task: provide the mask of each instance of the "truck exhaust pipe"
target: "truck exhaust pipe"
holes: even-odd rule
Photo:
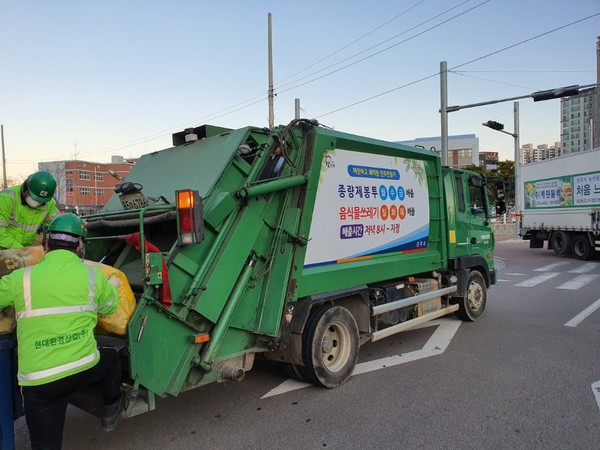
[[[224,368],[221,374],[222,379],[225,380],[237,381],[241,381],[245,378],[245,373],[243,369],[238,367],[227,367],[225,368]]]

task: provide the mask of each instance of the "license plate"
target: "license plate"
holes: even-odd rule
[[[136,193],[121,195],[119,198],[124,209],[126,210],[141,209],[147,207],[148,205],[147,201],[145,197],[142,193],[136,192]]]

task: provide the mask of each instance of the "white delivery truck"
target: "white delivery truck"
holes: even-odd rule
[[[530,241],[530,248],[543,248],[545,240],[549,248],[559,255],[571,254],[578,259],[585,260],[600,255],[600,148],[567,155],[521,166],[521,183],[519,190],[522,208],[520,233],[523,238]]]

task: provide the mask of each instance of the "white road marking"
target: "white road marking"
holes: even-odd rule
[[[597,263],[585,263],[573,269],[568,271],[570,273],[586,273],[591,271],[598,267],[600,267]]]
[[[505,275],[518,276],[525,276],[525,274],[521,273],[505,273]]]
[[[600,275],[592,274],[582,275],[578,276],[567,282],[557,286],[557,289],[561,289],[576,290],[596,280]]]
[[[599,299],[591,305],[565,324],[563,326],[575,327],[578,325],[590,315],[598,309],[600,308],[600,299]]]
[[[591,385],[592,390],[596,400],[597,404],[600,410],[600,381],[597,381]]]
[[[541,274],[527,280],[526,280],[514,285],[521,287],[534,287],[559,275],[559,272],[549,272],[547,273]]]
[[[435,331],[422,349],[403,354],[357,364],[353,373],[353,376],[414,361],[425,358],[442,354],[446,349],[463,321],[456,319],[438,319],[414,328],[412,330],[434,326],[438,326]],[[288,379],[275,388],[263,395],[262,399],[278,395],[313,385],[292,379]]]
[[[545,266],[540,267],[533,270],[539,272],[556,270],[557,269],[563,266],[571,264],[570,262],[556,262],[558,263],[549,264]]]

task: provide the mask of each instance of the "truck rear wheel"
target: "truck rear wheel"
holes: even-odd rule
[[[589,260],[592,256],[594,252],[591,246],[589,238],[585,235],[578,235],[573,239],[572,250],[573,254],[576,259],[583,260]]]
[[[351,375],[356,365],[359,349],[359,334],[356,322],[351,313],[345,307],[328,305],[312,310],[302,336],[302,352],[304,367],[299,368],[300,375],[308,382],[328,388],[334,388],[345,382]]]
[[[305,373],[302,366],[291,363],[281,363],[284,374],[288,377],[304,382],[306,382]]]
[[[474,270],[469,274],[468,285],[468,289],[466,297],[460,298],[458,302],[459,306],[459,310],[455,313],[461,320],[468,321],[476,321],[480,319],[484,312],[487,300],[487,292],[485,282],[480,272]]]
[[[552,235],[550,239],[550,245],[551,247],[557,255],[565,255],[571,251],[571,238],[570,234],[563,231],[555,231]]]

